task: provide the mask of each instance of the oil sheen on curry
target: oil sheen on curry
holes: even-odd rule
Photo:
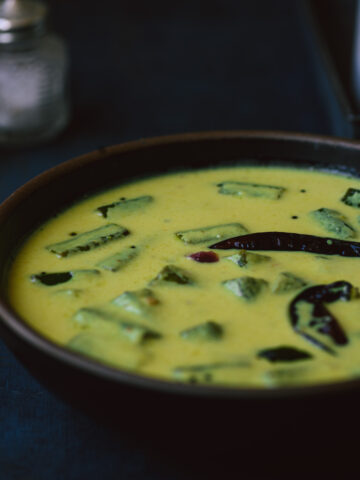
[[[85,199],[50,220],[34,233],[21,248],[10,273],[9,295],[12,306],[34,329],[55,342],[103,364],[144,375],[178,382],[263,388],[275,388],[346,380],[360,376],[360,227],[360,183],[358,179],[325,172],[285,168],[233,167],[184,172],[149,178],[120,186]]]

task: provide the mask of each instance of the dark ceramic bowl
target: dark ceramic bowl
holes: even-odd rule
[[[360,145],[354,142],[325,137],[277,132],[238,132],[237,131],[179,135],[132,142],[99,150],[64,163],[36,177],[14,193],[0,206],[0,269],[1,273],[0,298],[1,334],[6,343],[24,365],[49,389],[79,407],[105,417],[110,413],[113,423],[119,422],[123,428],[138,426],[151,425],[159,431],[168,427],[189,439],[198,433],[209,438],[213,434],[229,436],[229,428],[255,434],[259,425],[268,432],[293,429],[298,437],[316,425],[316,433],[327,431],[327,427],[339,428],[357,420],[355,413],[359,399],[359,380],[333,384],[270,390],[214,387],[173,383],[144,377],[105,366],[71,352],[54,344],[36,332],[18,317],[7,302],[7,278],[9,267],[19,243],[40,224],[58,211],[87,194],[110,185],[128,181],[133,178],[161,173],[179,169],[188,169],[230,164],[283,165],[339,170],[360,176]]]

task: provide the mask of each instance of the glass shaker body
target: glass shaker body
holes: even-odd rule
[[[39,143],[51,138],[64,128],[67,123],[69,112],[69,107],[67,87],[67,74],[68,66],[66,49],[63,40],[53,33],[43,33],[6,44],[0,44],[0,146],[19,146]]]

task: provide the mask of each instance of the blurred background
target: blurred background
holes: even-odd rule
[[[6,198],[12,191],[43,170],[76,156],[104,146],[149,136],[208,130],[244,129],[263,129],[295,131],[359,138],[360,134],[358,110],[358,68],[357,4],[356,0],[210,0],[156,1],[124,0],[48,0],[48,26],[67,50],[62,56],[52,50],[42,58],[52,66],[47,72],[51,76],[59,64],[64,74],[66,113],[63,124],[52,138],[35,143],[9,142],[0,134],[0,200]],[[116,433],[86,417],[52,396],[29,375],[4,346],[0,344],[0,480],[85,479],[147,479],[224,478],[221,461],[212,458],[211,467],[188,466],[186,471],[168,461],[154,459],[151,452],[117,437]],[[6,113],[7,90],[12,84],[14,72],[6,70],[17,53],[0,43],[0,116]],[[260,466],[253,465],[243,478],[258,479],[285,478],[287,471],[263,472]],[[24,71],[25,85],[34,80],[31,73]],[[16,60],[17,69],[24,66]],[[7,0],[0,0],[1,8]]]

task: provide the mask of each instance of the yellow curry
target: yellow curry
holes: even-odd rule
[[[343,380],[360,375],[360,300],[357,289],[360,285],[360,243],[360,183],[358,179],[329,173],[287,168],[231,167],[177,173],[150,178],[119,186],[85,199],[50,220],[35,232],[20,249],[10,272],[9,297],[14,308],[34,329],[53,341],[102,363],[148,376],[183,382],[217,384],[245,387],[277,387]]]

